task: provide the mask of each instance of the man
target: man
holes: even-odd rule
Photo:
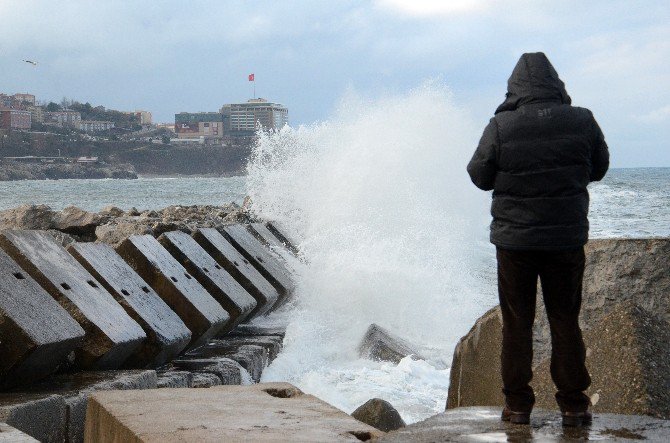
[[[550,325],[552,346],[551,375],[557,388],[556,399],[566,426],[578,426],[590,423],[589,399],[584,393],[590,384],[590,377],[585,365],[585,349],[578,321],[581,304],[584,251],[583,247],[588,238],[588,182],[602,180],[608,168],[610,156],[603,135],[590,110],[571,106],[571,100],[552,65],[543,53],[527,53],[522,55],[509,79],[506,97],[485,129],[475,153],[467,168],[473,183],[483,190],[493,190],[490,240],[496,247],[498,266],[498,288],[503,320],[503,338],[501,360],[503,387],[506,403],[501,419],[520,424],[528,424],[535,399],[530,383],[532,376],[532,329],[535,313],[537,278],[541,281],[543,297]]]

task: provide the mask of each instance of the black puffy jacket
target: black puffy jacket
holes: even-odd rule
[[[522,55],[508,81],[508,90],[505,101],[499,106],[486,128],[467,170],[474,184],[484,190],[493,190],[491,234],[491,242],[501,248],[523,250],[558,250],[578,248],[587,242],[589,197],[587,186],[590,181],[597,181],[603,178],[609,166],[609,153],[603,134],[589,109],[570,106],[571,100],[552,65],[543,53],[527,53]]]

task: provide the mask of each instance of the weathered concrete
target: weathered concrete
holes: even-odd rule
[[[79,366],[86,368],[110,369],[115,368],[122,364],[146,338],[144,331],[121,307],[107,291],[61,246],[47,233],[39,231],[6,231],[0,234],[0,246],[66,310],[80,325],[86,333],[82,347],[77,350],[76,359]]]
[[[66,425],[66,406],[63,396],[46,394],[47,395],[15,393],[0,394],[0,420],[42,442],[64,442]]]
[[[284,337],[286,333],[286,326],[278,326],[274,325],[270,326],[251,323],[245,323],[240,325],[228,334],[228,336],[240,336],[244,337],[251,336],[273,336]]]
[[[440,442],[444,441],[465,442],[481,441],[492,442],[553,442],[576,441],[623,441],[648,440],[658,442],[670,441],[670,421],[661,420],[643,416],[632,416],[612,414],[596,414],[591,426],[580,428],[562,427],[560,413],[552,411],[534,410],[529,426],[509,424],[500,420],[501,408],[471,407],[454,409],[390,433],[379,440],[385,442]]]
[[[263,371],[268,366],[268,352],[264,347],[255,345],[243,345],[234,350],[235,351],[225,353],[224,356],[239,363],[248,373],[254,382],[259,382]]]
[[[591,386],[587,392],[593,399],[593,411],[637,415],[649,415],[659,418],[670,419],[670,324],[628,301],[617,305],[593,327],[585,333],[584,340],[587,347],[587,364],[592,380]],[[535,374],[532,384],[536,392],[536,404],[545,408],[557,407],[554,398],[555,388],[550,376],[549,369],[550,361],[546,360],[534,369]]]
[[[37,442],[39,441],[22,432],[12,427],[5,423],[0,423],[0,443],[25,443]]]
[[[52,376],[44,381],[29,387],[30,393],[40,395],[58,394],[64,400],[66,408],[66,417],[64,429],[65,438],[70,443],[83,441],[83,434],[86,415],[86,409],[89,396],[94,392],[104,390],[154,389],[157,385],[157,377],[154,370],[128,370],[126,371],[90,371],[67,374],[60,374]],[[39,416],[33,416],[34,421],[44,420]]]
[[[154,442],[196,441],[203,442],[236,441],[307,441],[311,442],[368,440],[384,433],[357,421],[343,412],[312,396],[304,394],[292,385],[279,383],[246,386],[224,386],[201,390],[185,389],[162,389],[150,391],[110,392],[97,393],[92,396],[89,406],[85,441],[102,443],[111,441]]]
[[[256,306],[256,300],[189,235],[180,231],[175,231],[162,234],[158,240],[215,299],[220,303],[230,316],[230,320],[219,334],[228,332],[247,318]]]
[[[215,386],[220,386],[222,383],[220,377],[215,374],[207,372],[202,372],[200,373],[193,373],[192,382],[191,388],[209,388]]]
[[[396,409],[388,402],[382,399],[377,398],[373,398],[357,408],[351,415],[358,420],[385,432],[396,430],[406,426],[404,421]]]
[[[406,341],[396,336],[385,329],[373,323],[366,332],[359,346],[358,350],[360,357],[381,361],[387,361],[395,363],[399,363],[404,358],[411,355],[417,359],[423,359],[415,348]]]
[[[277,356],[282,349],[283,345],[283,338],[279,336],[250,336],[246,337],[238,336],[234,336],[211,340],[205,345],[189,353],[190,356],[207,357],[219,356],[238,348],[243,345],[254,345],[264,347],[268,352],[268,361],[272,362]]]
[[[502,393],[501,368],[500,358],[502,335],[502,317],[499,307],[494,307],[477,320],[475,324],[465,336],[461,338],[454,351],[450,374],[450,382],[447,403],[447,408],[451,409],[463,406],[469,406],[504,405],[504,398]]]
[[[296,237],[291,233],[293,232],[281,223],[276,221],[266,223],[267,228],[269,229],[271,233],[277,237],[285,246],[295,254],[299,254],[299,250],[298,247],[300,243]]]
[[[169,370],[158,374],[157,384],[157,388],[188,388],[192,386],[193,380],[193,374],[187,371]]]
[[[221,227],[220,231],[229,242],[273,285],[280,295],[280,298],[273,308],[276,309],[291,299],[295,290],[295,286],[293,282],[285,261],[275,254],[274,254],[247,230],[244,225],[239,224]]]
[[[280,240],[269,230],[265,224],[256,222],[246,225],[247,229],[262,243],[274,251],[278,253],[282,250],[288,251],[295,255],[295,251],[293,250]]]
[[[229,319],[229,315],[223,308],[186,270],[154,237],[147,235],[139,236],[135,235],[126,239],[117,247],[117,251],[135,271],[139,274],[178,315],[191,331],[192,337],[189,347],[193,348],[203,344],[225,326]]]
[[[31,382],[46,376],[58,369],[60,365],[67,361],[68,356],[83,341],[84,331],[71,316],[1,249],[0,251],[0,389]]]
[[[257,305],[249,315],[249,319],[265,314],[272,308],[279,298],[279,293],[258,271],[254,266],[235,249],[223,236],[220,232],[212,228],[204,228],[196,231],[193,236],[196,241],[256,300]]]
[[[222,385],[238,385],[242,383],[242,372],[244,369],[240,364],[233,360],[226,358],[219,357],[217,358],[184,358],[173,361],[172,365],[176,368],[190,371],[194,373],[208,373],[213,374],[219,377]]]
[[[172,359],[187,346],[191,339],[191,333],[184,323],[155,292],[109,245],[101,243],[80,243],[69,246],[68,250],[114,297],[124,309],[145,331],[147,338],[125,363],[129,367],[137,367],[158,366]]]

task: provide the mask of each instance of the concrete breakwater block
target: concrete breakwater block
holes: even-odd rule
[[[253,323],[242,323],[227,335],[230,336],[239,336],[243,337],[252,336],[273,336],[284,337],[286,333],[286,326],[274,325],[261,325]]]
[[[262,243],[271,249],[278,252],[282,250],[286,250],[296,255],[295,251],[288,246],[269,230],[265,224],[256,222],[246,225],[247,229]]]
[[[226,325],[230,318],[228,314],[223,308],[154,237],[147,235],[132,235],[115,248],[124,259],[158,294],[182,320],[191,331],[192,335],[189,347],[196,347],[205,343]]]
[[[198,229],[192,236],[216,261],[223,268],[256,300],[257,305],[247,318],[251,319],[257,316],[266,314],[275,304],[279,297],[279,293],[258,271],[255,267],[226,240],[220,232],[213,228]]]
[[[0,246],[34,279],[77,321],[86,333],[82,347],[77,350],[76,363],[83,368],[112,369],[121,365],[147,337],[144,331],[123,309],[89,272],[47,233],[40,231],[6,231],[0,234]]]
[[[384,435],[381,431],[357,421],[345,413],[287,383],[271,383],[246,386],[219,386],[204,390],[188,389],[163,389],[148,391],[106,392],[94,393],[90,400],[86,427],[86,441],[103,443],[115,441],[162,442],[193,441],[211,442],[228,441],[300,441],[313,442],[336,441],[363,441]]]
[[[220,231],[224,236],[277,290],[281,297],[273,308],[273,309],[278,307],[287,302],[292,296],[295,290],[295,286],[292,280],[286,264],[280,257],[273,253],[248,231],[243,224],[224,226]]]
[[[184,323],[155,292],[109,245],[101,243],[78,243],[70,246],[68,250],[113,296],[125,310],[145,331],[147,338],[136,350],[126,362],[127,367],[136,367],[157,366],[165,363],[176,356],[187,346],[191,339],[191,333]]]
[[[173,231],[161,235],[158,240],[215,299],[220,303],[230,316],[230,320],[227,324],[218,334],[224,333],[229,331],[246,319],[256,306],[256,300],[189,235],[180,231]]]
[[[59,395],[44,394],[2,393],[0,397],[0,421],[13,427],[41,442],[63,442],[65,438],[66,420],[66,405],[63,397]]]
[[[276,237],[290,250],[295,254],[299,254],[299,250],[298,247],[300,243],[295,235],[292,230],[280,222],[273,221],[266,223],[266,225],[269,231]]]
[[[381,361],[389,361],[397,364],[404,358],[411,355],[416,359],[423,359],[413,345],[388,331],[380,326],[373,323],[369,327],[364,336],[358,348],[359,355],[364,358]]]
[[[513,425],[500,420],[501,408],[483,407],[469,407],[450,410],[386,435],[379,441],[388,442],[440,442],[444,441],[463,442],[499,442],[527,442],[534,441],[541,442],[586,441],[623,441],[646,440],[657,442],[670,441],[670,422],[649,417],[612,414],[596,414],[592,425],[587,427],[571,428],[562,426],[560,412],[534,409],[529,426]]]
[[[1,249],[0,251],[0,389],[27,383],[40,379],[57,370],[60,365],[66,361],[68,356],[84,340],[84,331],[70,315]]]
[[[188,371],[172,370],[169,370],[158,373],[157,384],[157,388],[188,388],[192,386],[194,373]]]
[[[219,357],[220,358],[185,358],[173,361],[172,365],[178,369],[190,371],[195,374],[202,373],[215,374],[220,380],[222,385],[238,385],[242,383],[242,373],[244,369],[240,364],[233,360]]]
[[[84,426],[86,417],[86,409],[89,396],[94,392],[104,390],[154,389],[157,385],[157,377],[154,370],[128,370],[126,371],[90,371],[67,374],[58,374],[30,387],[26,395],[48,396],[50,394],[55,394],[62,399],[65,405],[65,420],[63,426],[63,434],[67,442],[74,443],[83,441]],[[32,420],[38,423],[48,419],[39,415],[33,411]]]
[[[37,442],[39,441],[22,432],[12,427],[5,423],[0,423],[0,443],[27,443]]]
[[[255,336],[245,337],[233,336],[219,339],[215,339],[210,341],[205,345],[189,353],[189,355],[196,355],[206,357],[219,355],[223,352],[232,350],[244,345],[254,345],[263,347],[267,350],[269,363],[270,363],[277,357],[283,346],[283,338],[279,336]]]

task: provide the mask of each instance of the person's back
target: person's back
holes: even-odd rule
[[[588,420],[588,398],[582,393],[591,383],[584,364],[584,348],[578,324],[584,263],[583,245],[588,241],[588,182],[603,178],[609,163],[608,149],[602,133],[589,110],[573,106],[561,80],[543,52],[522,55],[509,80],[506,98],[485,129],[477,149],[467,168],[473,182],[483,190],[493,190],[492,208],[491,241],[497,248],[499,294],[503,318],[502,376],[507,405],[503,418],[525,424],[534,403],[534,395],[528,383],[532,376],[532,325],[534,317],[537,277],[541,280],[545,304],[552,331],[552,375],[558,388],[557,399],[568,425],[571,417]]]

